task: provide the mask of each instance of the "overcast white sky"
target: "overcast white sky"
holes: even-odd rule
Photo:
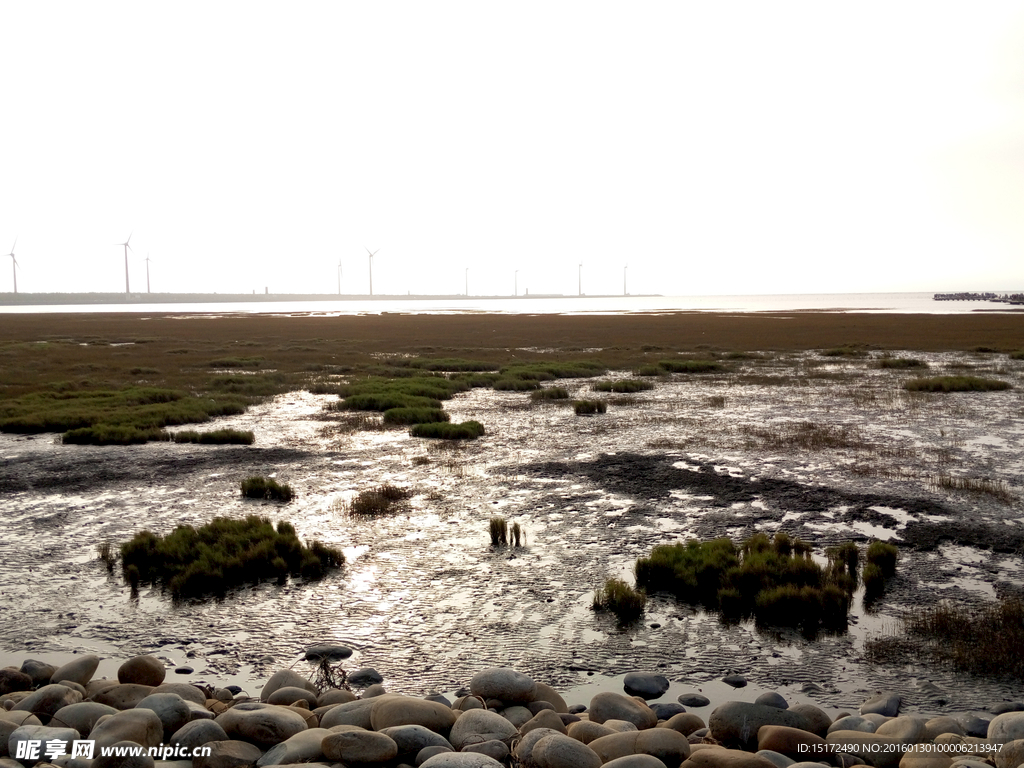
[[[340,260],[344,292],[367,293],[367,247],[381,250],[374,261],[374,293],[462,293],[466,267],[472,294],[512,294],[516,269],[520,293],[576,293],[579,262],[585,294],[620,293],[626,264],[631,293],[693,294],[1024,289],[1024,2],[898,2],[529,2],[63,2],[0,0],[0,254],[17,240],[19,291],[124,291],[123,242],[130,232],[132,291],[145,290],[145,256],[150,255],[153,291],[335,292]],[[11,258],[0,261],[0,291],[11,291]]]

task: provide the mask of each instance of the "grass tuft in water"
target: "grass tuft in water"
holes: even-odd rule
[[[374,517],[392,513],[400,503],[412,496],[412,492],[408,490],[389,483],[384,483],[379,486],[359,493],[348,505],[348,510],[350,514],[359,516]]]
[[[1010,389],[1012,384],[1004,381],[973,376],[939,376],[935,377],[913,379],[904,383],[903,388],[908,391],[923,392],[963,392],[1000,391]]]
[[[99,559],[105,564],[108,572],[113,573],[117,558],[117,553],[114,551],[110,542],[104,542],[98,545],[97,550],[99,555]]]
[[[576,400],[573,404],[576,415],[583,415],[604,414],[607,410],[607,403],[603,401],[583,400]]]
[[[474,439],[485,434],[485,427],[477,421],[468,421],[459,423],[450,423],[440,422],[415,424],[410,431],[410,435],[416,437],[450,440],[461,440]]]
[[[608,578],[603,587],[594,592],[592,608],[596,611],[609,611],[615,614],[620,623],[626,624],[637,621],[644,612],[647,598],[646,593],[642,590],[635,589],[622,580],[615,578]]]
[[[506,519],[497,515],[489,520],[489,533],[492,546],[496,547],[508,545],[508,527]]]
[[[531,400],[535,401],[562,400],[570,398],[568,390],[562,387],[545,387],[531,392]]]
[[[275,479],[258,476],[251,476],[241,481],[241,492],[243,497],[257,499],[266,499],[285,502],[290,501],[294,495],[290,486],[286,484],[279,484]]]
[[[949,490],[989,495],[1005,503],[1012,503],[1016,497],[1010,492],[1008,484],[1004,481],[999,481],[983,478],[960,477],[948,475],[942,475],[934,478],[934,482],[937,486]]]
[[[666,591],[687,602],[700,604],[733,620],[752,615],[762,625],[801,627],[806,630],[845,630],[852,593],[855,589],[858,556],[855,544],[843,545],[829,551],[830,568],[824,569],[811,558],[811,544],[779,532],[772,540],[762,533],[749,537],[739,547],[727,538],[655,546],[648,557],[637,559],[635,566],[636,583],[649,592]]]
[[[191,526],[179,526],[164,538],[144,529],[120,547],[123,571],[127,581],[136,589],[139,583],[151,583],[169,589],[175,597],[199,596],[212,593],[222,594],[230,587],[267,580],[282,582],[290,574],[310,579],[320,577],[330,568],[342,566],[344,555],[338,550],[312,540],[307,547],[300,542],[292,525],[281,520],[275,528],[268,518],[250,515],[241,521],[218,517],[198,529]]]
[[[383,422],[387,424],[408,425],[446,422],[450,421],[450,415],[442,409],[399,407],[384,411]]]

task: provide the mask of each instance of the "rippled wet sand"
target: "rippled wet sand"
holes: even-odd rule
[[[445,404],[455,422],[473,418],[486,424],[488,436],[452,449],[393,431],[339,432],[322,408],[333,398],[294,392],[217,424],[255,430],[255,448],[161,444],[119,448],[57,445],[51,437],[0,436],[0,512],[6,528],[0,544],[1,649],[17,659],[79,649],[124,657],[148,651],[196,669],[191,679],[264,679],[275,668],[294,664],[305,646],[321,641],[346,642],[358,651],[348,666],[375,666],[396,691],[454,690],[484,665],[511,666],[562,687],[590,682],[588,675],[659,669],[672,680],[696,684],[739,671],[764,688],[802,692],[824,706],[853,706],[876,688],[896,688],[921,705],[944,697],[961,708],[975,708],[1015,695],[1016,685],[962,679],[933,665],[889,666],[864,661],[864,641],[893,626],[900,610],[944,597],[974,601],[1020,590],[1022,579],[1024,433],[1021,363],[999,361],[1016,390],[912,397],[898,388],[910,373],[866,369],[864,361],[828,363],[800,354],[756,366],[756,374],[796,379],[788,385],[743,378],[755,370],[659,383],[655,391],[611,398],[606,416],[576,417],[568,405],[531,405],[527,395],[476,389]],[[639,627],[624,630],[589,609],[593,589],[609,575],[631,576],[632,562],[655,544],[691,536],[734,535],[781,529],[824,546],[846,539],[888,538],[917,545],[902,549],[901,571],[878,615],[865,615],[859,604],[849,634],[812,640],[761,632],[748,624],[730,627],[671,599],[655,597]],[[220,600],[175,604],[157,590],[144,590],[138,599],[96,559],[97,543],[124,541],[143,526],[164,534],[179,523],[202,524],[215,515],[243,516],[253,512],[293,522],[300,535],[345,548],[349,564],[323,581],[243,588]],[[384,480],[415,491],[409,509],[386,519],[356,520],[343,513],[344,500]],[[762,435],[794,421],[848,428],[852,447],[810,451],[770,445]],[[289,505],[242,500],[237,483],[250,473],[273,475],[299,492]],[[947,473],[1005,481],[1015,500],[939,489],[930,478]],[[492,551],[486,521],[499,513],[526,530],[526,547]],[[931,353],[932,374],[970,357]],[[584,395],[588,381],[559,382]]]

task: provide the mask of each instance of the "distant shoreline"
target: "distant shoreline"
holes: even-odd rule
[[[22,306],[151,304],[260,303],[341,301],[460,301],[535,299],[594,299],[623,298],[618,294],[585,294],[581,295],[563,294],[479,295],[453,294],[446,295],[418,294],[300,294],[177,293],[1,293],[0,306]],[[662,294],[628,294],[625,298],[658,298]]]

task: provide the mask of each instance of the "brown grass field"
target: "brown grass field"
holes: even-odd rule
[[[678,354],[759,350],[788,351],[854,346],[871,350],[970,351],[982,347],[1007,352],[1024,348],[1024,314],[928,315],[798,312],[734,314],[693,313],[609,315],[502,315],[498,314],[327,316],[128,314],[4,314],[0,331],[0,398],[10,398],[59,382],[88,382],[92,385],[122,385],[131,383],[196,388],[219,367],[308,375],[322,366],[363,368],[390,354],[468,358],[504,363],[551,359],[592,359],[613,368],[634,366]],[[222,360],[234,361],[234,365],[217,365]]]

